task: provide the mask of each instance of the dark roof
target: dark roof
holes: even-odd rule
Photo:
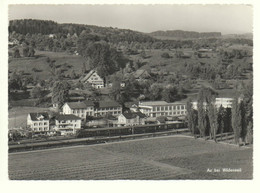
[[[166,121],[166,117],[162,116],[158,117],[157,116],[157,121],[161,123],[165,123]]]
[[[100,101],[99,100],[98,105],[99,108],[110,107],[121,107],[121,106],[118,102],[114,101]]]
[[[39,112],[37,113],[29,113],[31,118],[31,120],[36,121],[38,121],[40,117],[42,117],[44,121],[45,120],[49,120],[49,116],[47,112]]]
[[[96,70],[91,70],[89,73],[79,80],[82,82],[85,82],[86,81],[95,73],[101,78],[98,74]]]
[[[94,106],[94,103],[91,101],[85,101],[83,102],[67,102],[67,103],[71,109],[84,109],[90,106]]]
[[[125,118],[130,119],[136,118],[138,116],[141,118],[145,118],[146,117],[143,113],[139,112],[135,112],[127,111],[128,112],[124,112],[123,115]]]
[[[138,70],[134,73],[134,77],[136,78],[140,78],[144,73],[145,77],[150,77],[150,75],[146,70],[140,69]]]
[[[55,118],[55,119],[60,121],[61,120],[81,120],[81,118],[72,114],[59,114],[61,115],[57,115]]]

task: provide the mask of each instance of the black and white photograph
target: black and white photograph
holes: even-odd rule
[[[84,180],[140,180],[144,181],[181,180],[253,180],[253,153],[255,138],[253,98],[254,92],[254,55],[253,4],[67,4],[43,4],[8,4],[8,24],[6,28],[8,35],[8,47],[5,51],[8,57],[7,68],[8,128],[2,127],[6,132],[8,175],[9,181]]]

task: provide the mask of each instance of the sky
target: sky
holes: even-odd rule
[[[243,33],[252,32],[253,18],[253,10],[251,6],[247,5],[9,5],[9,20],[18,19],[37,19],[52,20],[61,23],[77,23],[110,27],[115,27],[135,30],[143,32],[150,32],[160,30],[183,30],[203,32],[218,31],[224,34],[235,33]]]
[[[252,32],[253,20],[253,11],[252,6],[248,5],[110,5],[105,5],[9,5],[9,20],[18,19],[35,19],[52,20],[61,23],[76,23],[109,27],[114,27],[134,30],[142,32],[150,32],[160,30],[182,30],[204,32],[220,32],[224,34],[239,33],[248,33]]]

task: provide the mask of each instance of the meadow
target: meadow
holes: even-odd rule
[[[226,144],[222,144],[203,140],[195,139],[191,137],[178,135],[180,136],[175,136],[161,137],[103,144],[86,146],[80,146],[34,151],[30,152],[12,153],[9,154],[9,178],[12,180],[106,180],[131,179],[129,180],[160,180],[183,179],[252,179],[253,168],[252,164],[252,148],[247,148]],[[241,169],[241,172],[223,172],[221,168],[226,168]],[[220,169],[220,172],[208,172],[208,169]]]
[[[50,68],[47,62],[47,57],[48,57],[52,60],[56,60],[55,65],[62,65],[66,63],[71,66],[71,68],[76,72],[74,73],[80,74],[82,70],[82,65],[85,61],[83,57],[78,55],[74,55],[64,52],[56,52],[42,51],[36,50],[35,57],[33,58],[25,57],[27,58],[10,58],[9,61],[9,71],[23,71],[27,73],[31,73],[32,75],[36,73],[39,79],[39,80],[43,80],[47,79],[52,76],[52,75],[49,69]],[[33,72],[33,68],[37,69],[37,72]],[[65,73],[65,74],[69,74],[70,70],[66,72]]]

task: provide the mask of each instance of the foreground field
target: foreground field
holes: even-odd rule
[[[216,144],[212,142],[201,140],[196,140],[192,138],[183,136],[171,136],[169,137],[163,137],[121,142],[88,146],[82,146],[21,153],[13,153],[9,154],[9,178],[13,180],[63,180],[67,179],[102,180],[130,179],[135,180],[183,179],[252,179],[253,168],[252,165],[252,148],[240,148],[235,146],[223,144]],[[241,172],[222,172],[222,168],[241,169]],[[220,169],[220,172],[207,172],[208,169]]]

